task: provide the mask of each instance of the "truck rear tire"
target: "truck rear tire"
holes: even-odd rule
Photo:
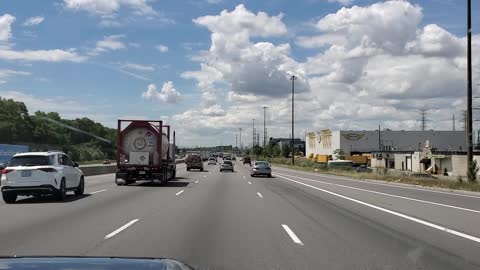
[[[201,168],[200,171],[203,172],[203,168]]]

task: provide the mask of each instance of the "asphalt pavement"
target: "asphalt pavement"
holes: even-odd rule
[[[250,167],[237,161],[234,172],[219,172],[219,166],[207,165],[204,172],[186,170],[184,164],[178,164],[177,180],[164,185],[137,184],[129,186],[115,186],[113,174],[86,177],[86,195],[79,198],[71,195],[62,203],[49,198],[20,197],[17,203],[10,205],[0,203],[0,256],[46,255],[79,256],[166,257],[180,260],[198,269],[480,269],[480,196],[472,193],[449,192],[387,183],[359,181],[342,177],[321,175],[274,167],[274,178],[250,177]]]

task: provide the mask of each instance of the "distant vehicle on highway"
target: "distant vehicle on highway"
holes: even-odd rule
[[[108,160],[104,160],[103,163],[104,165],[111,164],[111,161],[107,159]]]
[[[231,159],[232,161],[236,161],[236,157],[232,157]]]
[[[203,160],[201,156],[197,154],[189,154],[185,160],[186,168],[187,171],[189,171],[192,169],[197,169],[201,171],[205,170],[204,169],[204,165]]]
[[[243,164],[247,164],[251,165],[251,158],[249,157],[244,157],[243,160]]]
[[[3,200],[7,203],[14,203],[19,195],[28,196],[47,194],[52,194],[59,200],[65,200],[67,191],[74,191],[75,195],[80,196],[84,194],[84,174],[79,168],[78,163],[74,163],[65,153],[58,151],[50,151],[48,152],[29,152],[14,155],[6,168],[2,171],[1,182],[1,189]]]
[[[226,171],[230,171],[234,172],[234,166],[232,162],[228,160],[224,161],[220,166],[220,172]]]
[[[216,158],[210,158],[208,161],[208,165],[216,165],[217,163],[217,162]]]
[[[272,170],[270,164],[266,161],[255,161],[252,168],[251,169],[251,176],[254,177],[258,175],[263,175],[269,177],[273,176],[272,175]]]
[[[231,160],[231,157],[229,156],[224,156],[223,160]]]

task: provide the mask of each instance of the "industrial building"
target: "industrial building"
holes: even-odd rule
[[[270,144],[277,144],[281,150],[284,146],[292,147],[291,146],[292,138],[270,138],[269,141]],[[305,153],[305,141],[300,139],[301,138],[295,138],[294,141],[294,146],[296,154],[298,152]]]
[[[410,152],[421,151],[428,140],[429,146],[434,151],[462,151],[466,150],[466,135],[464,131],[396,131],[386,130],[364,131],[344,131],[340,130],[336,131],[326,129],[318,132],[310,132],[306,134],[306,156],[314,155],[332,155],[336,149],[341,149],[347,155],[352,155],[376,152],[397,152],[406,151]]]

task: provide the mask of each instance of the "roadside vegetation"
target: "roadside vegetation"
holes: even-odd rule
[[[294,167],[292,165],[291,158],[275,157],[277,158],[266,158],[269,162],[280,167],[282,167],[323,174],[325,174],[348,177],[361,180],[377,180],[389,182],[410,184],[428,187],[436,187],[457,190],[475,191],[480,193],[480,185],[476,182],[464,181],[461,177],[456,181],[438,179],[433,177],[429,178],[410,176],[394,176],[389,174],[387,170],[376,172],[357,172],[353,170],[349,170],[329,169],[323,164],[311,161],[305,158],[296,158]]]
[[[88,118],[65,119],[55,112],[44,112],[40,111],[30,114],[25,104],[11,99],[0,98],[0,139],[0,143],[7,144],[19,144],[28,145],[32,151],[61,150],[65,152],[75,161],[85,161],[111,159],[115,158],[116,130],[111,128],[106,127]],[[105,139],[106,141],[99,140],[90,135],[94,135]]]

